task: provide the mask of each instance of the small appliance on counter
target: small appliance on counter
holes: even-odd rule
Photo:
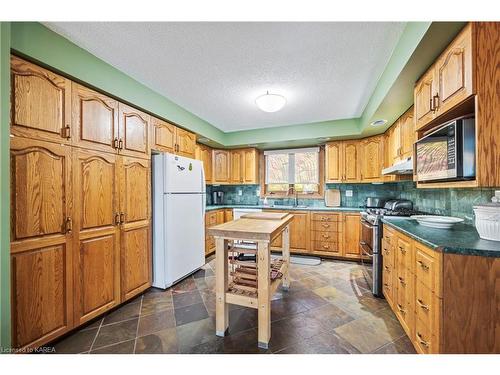
[[[215,205],[219,205],[223,204],[224,198],[224,192],[220,191],[215,191],[213,192],[212,193],[212,204]]]

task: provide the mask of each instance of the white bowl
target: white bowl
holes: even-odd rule
[[[410,217],[416,220],[419,224],[427,227],[443,229],[448,229],[452,228],[455,224],[462,223],[464,219],[453,217],[444,216],[426,215],[414,215]]]

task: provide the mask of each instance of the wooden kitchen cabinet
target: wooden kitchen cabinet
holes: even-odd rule
[[[176,130],[176,140],[177,148],[176,152],[178,155],[190,158],[194,158],[195,156],[196,135],[193,133],[177,127]]]
[[[311,242],[311,250],[314,254],[332,256],[343,256],[342,247],[342,214],[338,213],[312,213],[311,218],[311,223],[313,240]]]
[[[239,184],[243,183],[244,163],[243,159],[244,155],[242,151],[238,150],[230,150],[230,159],[231,157],[230,166],[231,171],[230,178],[231,183]]]
[[[343,213],[343,256],[351,258],[361,258],[360,245],[361,228],[360,219],[360,213]]]
[[[360,141],[356,140],[352,140],[348,141],[342,141],[327,143],[326,146],[326,182],[330,183],[355,182],[360,182],[361,178],[360,169],[360,151],[359,147]]]
[[[150,119],[149,115],[122,103],[119,103],[119,152],[124,155],[145,158],[150,158],[150,150],[148,138],[148,134]]]
[[[213,150],[213,184],[226,184],[230,182],[230,151],[226,150]]]
[[[258,184],[258,150],[251,148],[253,149],[245,149],[231,150],[230,153],[231,161],[230,166],[231,172],[230,183],[235,184]]]
[[[310,251],[310,211],[285,211],[269,210],[269,212],[278,212],[289,213],[294,216],[292,221],[290,224],[290,251],[297,253],[306,253]],[[271,247],[279,251],[282,247],[282,236],[278,235],[271,243]]]
[[[73,146],[100,151],[112,152],[113,153],[117,152],[119,145],[119,137],[118,112],[119,102],[95,91],[73,82],[72,85],[72,121],[71,134]]]
[[[384,136],[381,135],[370,137],[362,140],[361,145],[361,153],[360,151],[361,159],[360,163],[361,165],[361,180],[364,182],[380,182],[383,180],[382,171],[384,164]]]
[[[61,335],[73,327],[73,310],[72,239],[71,235],[73,224],[71,166],[71,148],[64,145],[43,141],[14,137],[11,141],[10,149],[11,165],[11,224],[12,326],[12,345],[17,348],[26,347],[37,347]]]
[[[151,217],[150,202],[150,161],[139,158],[122,157],[120,168],[120,220],[121,232],[120,236],[121,254],[121,293],[122,301],[127,300],[147,289],[151,284],[151,242],[150,221]]]
[[[196,144],[195,149],[195,159],[202,161],[205,175],[205,181],[208,185],[212,183],[212,150],[210,147],[200,144]]]
[[[176,143],[176,127],[173,125],[167,122],[151,116],[151,130],[150,134],[151,142],[151,149],[157,151],[164,152],[175,153]]]
[[[120,245],[119,168],[119,155],[102,152],[96,155],[94,151],[79,149],[75,149],[73,153],[73,192],[74,212],[78,214],[74,218],[73,248],[75,252],[73,261],[75,302],[74,309],[75,325],[79,325],[92,319],[120,303]]]
[[[473,24],[469,23],[457,36],[429,69],[416,84],[414,92],[415,116],[416,130],[422,129],[433,120],[450,110],[453,107],[462,102],[474,93],[473,60],[475,56],[473,49]]]
[[[59,75],[12,55],[11,60],[11,131],[13,135],[54,142],[61,144],[71,144],[70,132],[71,126],[71,81]]]
[[[413,157],[413,148],[415,140],[414,112],[413,106],[406,111],[400,119],[400,157],[404,160],[408,158]]]
[[[228,222],[233,220],[233,209],[225,209],[224,212],[224,222]]]

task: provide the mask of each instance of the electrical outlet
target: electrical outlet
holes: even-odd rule
[[[345,196],[348,197],[352,197],[353,195],[353,191],[351,190],[346,190],[345,192]]]
[[[238,190],[238,196],[242,196],[242,190],[240,190],[242,189]]]

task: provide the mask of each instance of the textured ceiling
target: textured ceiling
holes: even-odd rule
[[[170,23],[56,22],[45,25],[100,58],[224,131],[251,129],[360,117],[379,79],[406,24],[393,22],[329,23]],[[275,113],[264,113],[255,106],[255,98],[267,90],[284,95],[288,100],[284,109]]]

